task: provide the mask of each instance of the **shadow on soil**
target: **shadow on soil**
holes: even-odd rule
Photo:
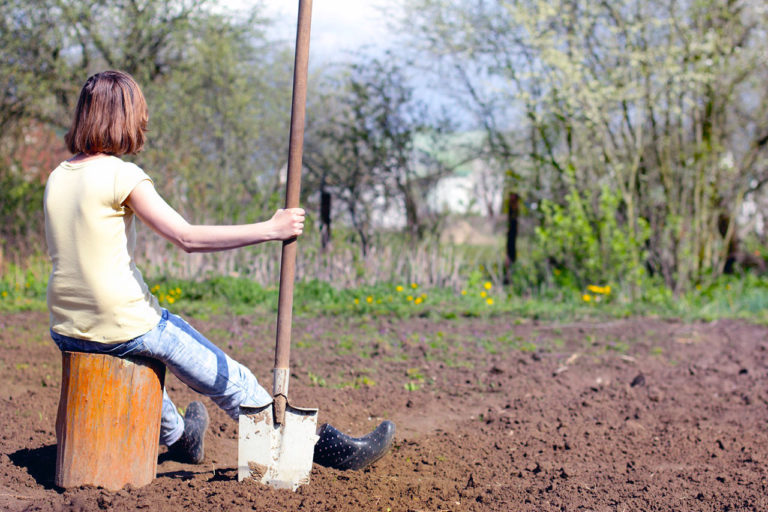
[[[201,475],[211,475],[211,469],[203,469],[193,470],[185,469],[165,471],[159,471],[159,467],[155,478],[165,478],[184,481],[189,480]],[[220,481],[229,481],[237,479],[237,468],[215,468],[212,476],[208,480],[209,482]],[[175,460],[166,452],[158,454],[158,467],[166,462]]]
[[[156,478],[168,478],[166,479],[185,481],[192,480],[201,475],[210,475],[212,471],[205,471],[197,472],[185,470],[177,470],[157,473]],[[234,481],[238,478],[235,470],[228,471],[224,470],[216,470],[214,474],[209,478],[207,478],[207,482],[228,481]]]
[[[56,444],[33,449],[22,449],[8,455],[13,464],[26,470],[29,475],[40,485],[48,490],[54,490],[59,492],[64,490],[55,485],[55,472],[57,452]],[[158,472],[156,476],[160,478],[166,478],[183,481],[190,480],[201,474],[210,474],[210,471],[199,471],[177,470],[176,471]],[[208,481],[227,481],[236,480],[236,469],[218,469]],[[166,454],[160,454],[158,462],[161,463],[169,459]]]
[[[22,449],[8,455],[13,464],[26,469],[30,476],[34,478],[38,484],[42,486],[46,489],[61,490],[54,484],[57,450],[57,446],[55,444],[33,449]]]

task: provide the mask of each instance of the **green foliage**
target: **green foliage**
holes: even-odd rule
[[[768,113],[765,58],[767,12],[759,2],[674,2],[670,0],[598,2],[577,1],[555,6],[543,0],[468,2],[453,0],[408,0],[408,30],[435,59],[443,81],[460,90],[485,136],[475,149],[492,173],[540,209],[523,212],[537,226],[504,288],[497,247],[479,251],[375,231],[377,202],[400,209],[412,234],[421,235],[435,218],[422,201],[448,167],[422,144],[447,128],[413,93],[411,62],[393,53],[372,60],[360,55],[345,65],[318,70],[325,95],[310,95],[316,109],[308,127],[305,160],[312,174],[304,191],[331,190],[348,224],[334,223],[333,250],[307,243],[295,300],[296,310],[310,314],[419,316],[455,319],[464,316],[557,316],[655,314],[701,317],[744,316],[761,319],[767,302],[764,280],[747,275],[739,280],[721,277],[743,196],[763,184]],[[40,126],[61,136],[81,84],[89,73],[109,67],[131,71],[143,85],[152,112],[147,149],[134,159],[148,171],[170,203],[194,222],[228,223],[261,220],[282,202],[280,170],[286,154],[291,55],[286,45],[268,41],[258,9],[238,18],[213,9],[207,0],[149,0],[142,2],[43,0],[36,2],[9,0],[0,4],[0,217],[2,310],[40,307],[44,300],[45,274],[38,262],[13,266],[42,245],[41,182],[15,158],[27,127]],[[278,291],[269,284],[277,273],[274,246],[209,256],[199,268],[151,243],[143,245],[161,304],[192,312],[274,310]]]
[[[376,382],[368,376],[363,375],[359,375],[352,380],[344,380],[338,383],[335,387],[339,389],[343,389],[347,388],[358,389],[365,387],[372,387],[376,386]]]
[[[617,285],[625,285],[632,290],[638,289],[647,277],[641,262],[647,259],[646,245],[650,235],[650,229],[645,219],[638,219],[636,229],[618,221],[621,208],[621,196],[606,186],[594,195],[588,191],[581,192],[574,187],[566,197],[563,205],[547,200],[543,201],[541,207],[543,219],[535,231],[536,235],[533,256],[534,261],[547,263],[547,271],[553,270],[557,272],[555,280],[562,286],[581,289],[590,284],[613,283]]]
[[[21,249],[20,244],[30,244],[36,246],[41,242],[40,237],[43,230],[43,221],[41,207],[43,201],[44,185],[38,180],[14,171],[7,167],[0,161],[0,255],[4,252],[10,252]],[[38,247],[27,247],[25,251],[19,251],[27,254]],[[2,262],[0,257],[0,271]]]
[[[508,185],[530,202],[555,204],[569,219],[558,218],[555,223],[576,228],[574,237],[545,224],[549,252],[569,263],[567,270],[582,284],[617,262],[614,275],[627,270],[633,287],[639,290],[643,264],[678,294],[703,278],[721,275],[745,192],[762,186],[760,179],[767,155],[768,93],[763,85],[768,69],[764,54],[768,33],[757,28],[768,24],[768,12],[761,2],[638,0],[550,2],[546,0],[467,2],[460,0],[407,0],[401,20],[403,32],[411,35],[412,46],[434,58],[433,71],[453,94],[458,83],[479,126],[485,131],[490,160],[509,176]],[[627,257],[614,261],[621,248],[610,248],[598,225],[609,218],[588,204],[606,186],[621,199],[615,220],[626,237]],[[545,222],[551,223],[559,211],[551,207]],[[568,256],[573,241],[577,255]]]
[[[419,390],[421,386],[420,382],[413,381],[409,381],[404,384],[404,389],[407,391],[411,392]]]
[[[263,33],[264,21],[255,13],[241,21],[217,14],[198,16],[190,27],[195,37],[185,51],[186,60],[170,70],[162,81],[148,83],[146,89],[151,116],[151,132],[146,151],[137,157],[137,162],[158,178],[158,186],[177,209],[193,221],[201,223],[232,223],[262,220],[280,206],[280,193],[277,173],[287,153],[287,139],[290,105],[290,54],[286,46],[266,44]]]
[[[11,311],[44,310],[46,306],[46,293],[49,267],[44,264],[32,264],[22,267],[9,262],[0,277],[0,311]],[[33,259],[35,263],[44,261],[41,255]]]
[[[327,387],[327,383],[325,379],[311,372],[308,372],[308,376],[310,380],[311,385],[315,387]]]
[[[244,315],[257,309],[263,309],[276,310],[277,294],[276,290],[267,289],[248,279],[225,276],[218,276],[202,281],[191,281],[175,279],[167,280],[163,279],[159,280],[151,287],[151,291],[156,295],[163,306],[173,309],[177,308],[182,311],[196,313],[207,308],[210,313],[227,309]]]
[[[494,285],[489,281],[475,281],[458,292],[452,289],[412,287],[413,283],[391,284],[343,289],[318,281],[298,281],[294,294],[294,312],[305,316],[336,315],[364,320],[373,316],[400,318],[419,316],[440,320],[459,320],[464,317],[502,318],[506,320],[548,319],[566,322],[586,318],[604,319],[637,315],[650,315],[688,320],[727,318],[741,318],[768,324],[768,276],[745,275],[736,277],[725,277],[695,287],[689,292],[675,297],[662,283],[644,280],[636,299],[619,287],[588,285],[584,288],[550,286],[524,296],[511,293],[512,288]],[[163,279],[151,283],[151,289],[164,307],[189,315],[203,317],[218,313],[251,314],[257,312],[271,314],[276,312],[278,293],[275,288],[266,288],[246,278],[218,277],[199,281]],[[10,263],[0,279],[0,312],[44,310],[47,279],[50,269],[39,256],[38,263],[25,269]],[[427,357],[439,357],[442,352],[453,353],[451,336],[445,332],[439,332],[429,339],[406,340],[406,343],[423,345]],[[497,340],[479,340],[485,350],[496,351],[505,346],[526,352],[538,349],[534,341],[512,338]],[[389,352],[389,340],[378,340],[379,348],[359,345],[355,339],[337,339],[340,348],[368,357],[375,351]],[[588,302],[583,298],[588,294],[592,297]]]
[[[419,148],[416,143],[418,138],[434,138],[446,128],[447,120],[432,120],[427,105],[414,97],[414,87],[409,83],[407,71],[394,54],[389,53],[383,58],[360,58],[343,66],[336,74],[326,74],[322,88],[323,92],[316,101],[317,121],[308,125],[305,164],[310,171],[309,185],[319,190],[328,192],[342,204],[341,210],[356,232],[363,255],[370,247],[377,216],[386,207],[394,206],[404,214],[407,231],[418,238],[422,236],[433,219],[423,199],[441,177],[447,174],[447,168],[437,157]]]
[[[30,2],[12,0],[0,3],[0,153],[0,208],[3,250],[25,256],[42,244],[40,182],[50,168],[36,169],[64,152],[60,139],[68,127],[80,88],[89,74],[109,68],[126,70],[136,78],[145,93],[150,113],[148,140],[144,151],[131,159],[145,168],[165,198],[185,216],[197,223],[251,222],[271,214],[281,202],[278,172],[287,152],[292,56],[289,45],[266,40],[267,21],[260,16],[259,8],[234,16],[212,8],[213,0],[151,0],[140,2],[49,0]],[[34,159],[28,156],[26,137],[32,128],[41,133]]]
[[[534,319],[546,319],[567,322],[585,318],[604,319],[637,315],[679,318],[687,321],[723,318],[740,318],[768,324],[768,276],[745,275],[724,277],[694,286],[691,291],[675,296],[660,280],[644,279],[635,299],[626,288],[616,284],[591,285],[581,288],[571,285],[574,281],[528,289],[526,295],[514,293],[514,288],[491,283],[476,266],[468,275],[464,287],[458,291],[451,288],[431,287],[427,289],[417,283],[400,282],[342,289],[323,281],[298,281],[294,294],[294,312],[304,316],[337,315],[366,322],[375,315],[395,318],[426,317],[435,320],[460,320],[465,317],[482,317],[492,321],[497,318],[516,323]],[[190,316],[203,317],[219,313],[246,315],[276,313],[278,293],[274,287],[265,287],[247,278],[226,276],[200,280],[160,279],[150,282],[151,290],[163,306]],[[50,267],[44,256],[36,256],[24,268],[9,263],[0,279],[0,312],[34,310],[41,311],[46,309],[45,294]],[[461,365],[461,358],[454,348],[450,333],[440,331],[430,338],[392,341],[372,335],[370,344],[360,345],[359,341],[341,336],[336,340],[339,348],[366,358],[375,353],[398,357],[392,350],[401,343],[422,346],[427,358],[437,358],[451,365]],[[493,352],[509,347],[525,352],[538,350],[535,341],[528,339],[505,338],[498,340],[481,339],[477,342],[486,350]],[[357,385],[373,385],[360,381]]]

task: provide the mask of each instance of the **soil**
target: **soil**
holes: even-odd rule
[[[314,466],[310,483],[295,492],[271,489],[252,481],[237,482],[237,425],[205,398],[211,417],[203,465],[187,465],[170,460],[161,447],[156,480],[144,487],[111,492],[98,488],[59,489],[54,484],[56,452],[55,418],[59,395],[61,364],[59,352],[47,335],[47,315],[36,311],[0,316],[0,510],[71,511],[112,510],[276,510],[401,511],[439,510],[558,511],[768,511],[768,327],[732,320],[693,324],[649,318],[557,324],[516,318],[398,319],[375,317],[295,318],[291,399],[294,405],[320,408],[320,418],[353,435],[364,434],[385,418],[397,424],[397,438],[392,452],[365,471],[345,472]],[[220,316],[189,320],[237,359],[251,366],[263,383],[271,383],[273,319]],[[198,396],[170,375],[166,384],[177,405],[184,406]]]

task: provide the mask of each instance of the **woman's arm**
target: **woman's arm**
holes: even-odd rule
[[[187,252],[210,252],[236,248],[272,240],[286,240],[302,234],[305,215],[304,209],[298,208],[278,210],[270,220],[254,224],[232,225],[191,225],[158,194],[150,181],[142,181],[131,192],[125,202],[141,220],[159,234]]]

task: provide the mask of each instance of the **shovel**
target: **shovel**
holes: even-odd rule
[[[275,362],[273,373],[273,402],[258,408],[241,407],[243,414],[239,416],[238,481],[251,478],[273,487],[295,490],[301,485],[308,483],[313,461],[314,447],[317,441],[317,409],[294,407],[288,403],[289,365],[293,297],[296,251],[296,238],[283,242],[279,291]],[[296,43],[285,208],[299,207],[306,95],[311,11],[312,0],[300,0]]]

